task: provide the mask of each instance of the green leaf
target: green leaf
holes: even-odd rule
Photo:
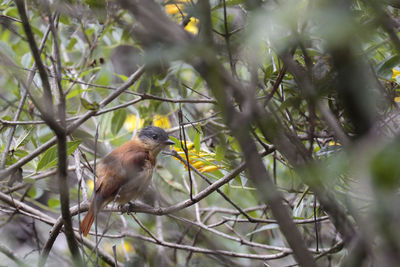
[[[200,133],[198,132],[197,131],[194,139],[194,146],[197,153],[199,153],[200,149]]]
[[[49,198],[47,205],[48,203],[48,207],[52,208],[56,208],[60,206],[60,200],[55,198],[51,198],[50,200]]]
[[[181,149],[181,144],[180,140],[172,136],[169,137],[175,144],[172,146],[178,149]]]
[[[122,127],[126,119],[126,110],[124,109],[120,109],[116,111],[115,111],[112,118],[111,125],[111,131],[113,135],[117,135],[120,130]]]
[[[98,110],[99,108],[99,104],[96,102],[94,102],[92,103],[85,99],[81,97],[80,99],[81,101],[82,106],[86,109],[89,110]]]
[[[43,195],[44,191],[39,187],[32,186],[32,187],[28,192],[28,196],[33,199],[37,199],[41,197]]]
[[[270,223],[272,224],[268,224],[261,227],[256,230],[251,232],[245,235],[248,236],[249,236],[259,232],[268,230],[277,229],[279,228],[279,225],[275,223]]]
[[[121,74],[114,74],[117,76],[124,82],[126,82],[127,81],[129,77],[125,75]]]
[[[74,36],[70,41],[66,49],[69,50],[71,50],[77,42],[77,40]]]
[[[14,148],[15,149],[26,144],[29,140],[27,137],[29,137],[30,134],[32,129],[30,129],[26,131],[16,140]]]
[[[7,121],[12,121],[12,119],[10,115],[6,115],[2,117],[2,120]]]
[[[79,78],[81,78],[93,72],[97,72],[102,69],[100,68],[102,67],[93,67],[95,68],[91,68],[83,72],[79,75]]]
[[[18,149],[14,151],[14,156],[21,158],[27,156],[29,153],[27,151],[19,149]]]
[[[66,97],[66,100],[68,100],[76,96],[80,95],[84,92],[92,90],[93,89],[82,89],[78,87],[77,87],[75,88],[74,88],[70,91]]]
[[[70,24],[70,20],[71,20],[70,16],[68,16],[60,14],[59,19],[62,24],[68,24],[66,25]]]
[[[216,155],[215,157],[217,161],[221,162],[225,157],[225,150],[224,146],[220,145],[219,144],[216,148]]]
[[[108,86],[110,85],[112,80],[112,76],[110,72],[110,71],[106,70],[108,69],[103,68],[98,74],[96,81],[96,84],[104,86]]]
[[[37,171],[50,168],[56,166],[58,162],[57,147],[58,146],[53,146],[47,150],[43,155],[39,161],[36,170]],[[67,154],[68,156],[72,154],[77,148],[81,142],[80,140],[76,140],[67,143]]]

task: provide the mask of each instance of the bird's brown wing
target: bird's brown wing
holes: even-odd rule
[[[139,172],[143,171],[147,164],[146,163],[149,159],[149,154],[145,151],[131,151],[125,151],[125,153],[121,153],[117,154],[117,156],[112,153],[106,157],[100,162],[99,167],[97,172],[98,176],[98,181],[96,184],[96,192],[101,194],[104,199],[110,202],[114,198],[121,186],[128,182],[132,177],[139,176]]]
[[[149,153],[145,151],[136,151],[134,152],[128,151],[122,159],[121,162],[122,166],[127,170],[129,176],[132,176],[133,173],[142,171],[146,166],[146,161],[149,161]]]

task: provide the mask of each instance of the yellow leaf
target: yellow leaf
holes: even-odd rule
[[[117,254],[117,258],[122,260],[122,255],[124,255],[124,248],[126,252],[130,254],[134,254],[135,252],[135,250],[131,243],[124,241],[123,241],[116,244],[113,242],[105,242],[103,245],[104,250],[111,254],[113,254],[113,246],[116,245]]]
[[[191,0],[184,0],[176,1],[166,0],[165,3],[167,3],[165,6],[166,13],[172,15],[176,14],[183,11],[184,7],[184,3],[186,3],[190,1]]]
[[[395,97],[394,100],[397,104],[398,103],[400,102],[400,97]]]
[[[394,79],[398,76],[400,75],[400,71],[393,68],[392,70],[393,72],[392,79]]]
[[[198,161],[194,163],[193,162],[192,166],[197,169],[205,164],[203,161]]]
[[[123,245],[125,249],[125,251],[129,253],[129,252],[133,252],[134,250],[134,248],[131,243],[124,241],[123,240]]]
[[[341,146],[341,144],[337,142],[333,141],[331,141],[327,144],[330,146],[335,146],[333,145],[340,146]]]
[[[188,150],[190,150],[194,148],[194,143],[190,141],[186,141],[186,146]],[[181,149],[180,147],[176,149],[178,152],[179,153],[181,151],[183,151],[182,148]],[[185,143],[182,139],[181,142],[181,144],[183,144],[184,148],[185,146],[184,142]]]
[[[155,114],[153,121],[153,125],[164,129],[168,129],[171,128],[171,124],[168,118],[168,116],[162,115],[157,114],[156,116]]]
[[[214,171],[219,169],[219,167],[215,165],[213,166],[207,166],[199,169],[199,170],[201,173],[210,172]]]
[[[90,179],[90,180],[87,181],[87,184],[88,188],[92,190],[93,192],[94,186],[94,181]]]
[[[206,156],[213,157],[214,155],[214,153],[204,152],[200,152],[199,155],[201,157],[208,157]]]
[[[180,4],[169,4],[165,6],[165,9],[167,14],[171,14],[172,15],[177,13],[182,9],[182,5]]]
[[[185,27],[184,29],[189,32],[193,34],[193,35],[197,35],[198,33],[198,26],[197,26],[199,22],[199,20],[197,18],[191,17],[189,22]]]
[[[127,131],[131,132],[135,130],[136,129],[141,128],[143,125],[143,120],[139,118],[139,120],[136,115],[132,114],[129,114],[126,118],[126,119],[124,123],[124,127]]]

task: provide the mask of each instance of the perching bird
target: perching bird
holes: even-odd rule
[[[81,224],[80,230],[83,235],[87,236],[97,213],[110,202],[115,201],[120,204],[124,204],[136,199],[145,193],[150,183],[156,162],[156,156],[165,146],[175,144],[169,138],[168,134],[162,129],[158,127],[150,126],[142,129],[135,138],[114,150],[100,161],[97,168],[97,179],[95,189],[96,194],[93,195],[89,209]]]

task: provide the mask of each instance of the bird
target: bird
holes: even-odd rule
[[[125,143],[111,152],[99,161],[96,173],[98,178],[96,182],[95,189],[87,214],[83,219],[80,226],[80,233],[86,237],[89,232],[91,227],[98,212],[110,202],[114,201],[122,205],[135,200],[144,194],[151,181],[154,168],[156,164],[156,158],[160,151],[169,145],[173,145],[174,143],[163,129],[153,126],[147,126],[139,131],[139,133],[131,140]]]

